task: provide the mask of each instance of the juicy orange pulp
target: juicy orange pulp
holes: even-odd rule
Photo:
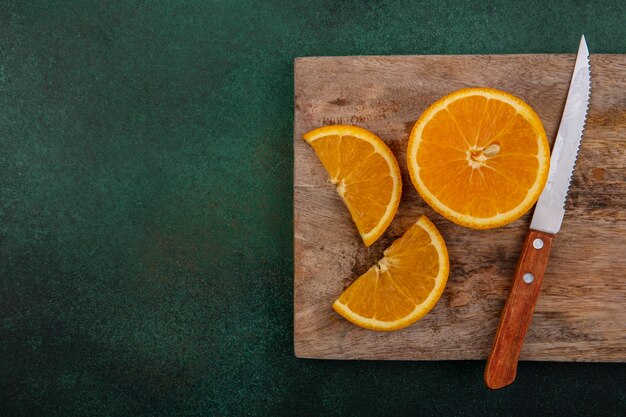
[[[541,121],[533,110],[526,103],[507,93],[492,89],[472,88],[457,91],[436,102],[424,112],[413,128],[409,141],[407,157],[411,178],[419,193],[432,208],[448,219],[464,226],[483,229],[501,226],[518,218],[531,208],[538,198],[546,182],[549,168],[549,147]]]
[[[362,327],[374,330],[385,331],[397,330],[406,327],[421,318],[433,308],[444,290],[449,272],[449,263],[447,249],[442,237],[434,225],[423,215],[418,222],[414,224],[384,252],[384,257],[348,287],[334,303],[333,307],[338,313],[351,322]]]
[[[366,246],[370,245],[381,236],[393,219],[399,204],[402,186],[400,172],[397,162],[391,151],[383,141],[371,132],[355,126],[335,125],[316,129],[304,135],[304,139],[311,145],[330,176],[330,182],[335,185],[338,193],[347,207]]]

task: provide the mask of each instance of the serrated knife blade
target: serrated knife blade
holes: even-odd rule
[[[553,146],[547,183],[537,203],[530,227],[516,269],[512,285],[502,313],[484,374],[485,384],[492,389],[499,389],[512,383],[516,377],[517,365],[525,336],[530,324],[547,264],[550,251],[555,235],[560,229],[564,216],[566,199],[585,125],[589,103],[591,86],[589,59],[589,53],[584,36],[582,36],[559,129]]]
[[[560,229],[565,212],[565,203],[583,134],[589,104],[591,85],[588,48],[583,34],[581,39],[575,65],[563,114],[552,152],[548,179],[545,187],[537,202],[530,228],[552,234],[556,234]]]

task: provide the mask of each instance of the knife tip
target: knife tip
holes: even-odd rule
[[[589,54],[585,36],[583,33],[580,40],[578,54],[581,55],[587,55]]]

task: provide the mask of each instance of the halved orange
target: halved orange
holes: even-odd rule
[[[334,310],[352,323],[371,330],[388,331],[401,329],[420,319],[433,308],[444,290],[449,272],[449,260],[446,246],[440,234],[432,222],[426,216],[422,217],[406,231],[403,236],[394,241],[384,252],[384,257],[349,286],[333,304]]]
[[[424,200],[437,212],[451,221],[470,228],[485,229],[502,226],[515,220],[528,211],[537,200],[547,181],[550,159],[549,146],[541,120],[529,105],[509,93],[490,88],[469,88],[457,91],[444,97],[430,106],[420,117],[415,124],[410,135],[407,154],[409,172],[413,183]]]
[[[374,134],[362,128],[346,125],[334,125],[319,128],[305,134],[304,139],[311,145],[329,174],[331,183],[336,185],[337,191],[347,207],[365,245],[369,246],[381,236],[391,222],[398,208],[402,187],[400,171],[394,155],[385,143]]]

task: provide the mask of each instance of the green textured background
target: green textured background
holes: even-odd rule
[[[505,390],[490,393],[482,384],[483,362],[343,362],[298,360],[293,355],[292,316],[292,198],[293,58],[310,55],[575,52],[580,34],[586,33],[591,53],[626,53],[626,7],[623,2],[497,2],[488,4],[402,1],[168,1],[1,1],[0,6],[0,416],[287,415],[446,415],[450,416],[513,415],[622,416],[626,414],[626,364],[523,363],[516,384]]]

